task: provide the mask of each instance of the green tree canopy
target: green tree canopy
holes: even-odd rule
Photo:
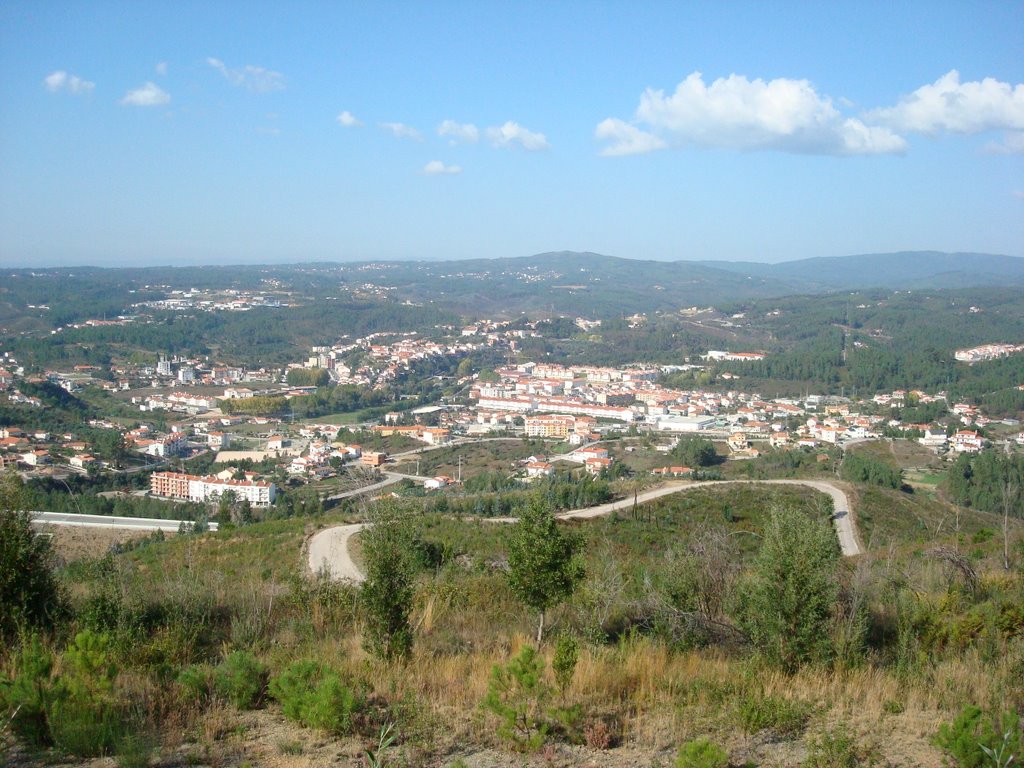
[[[736,611],[739,622],[755,647],[768,659],[790,673],[806,662],[826,659],[831,653],[829,627],[838,592],[837,568],[840,552],[835,534],[827,521],[813,519],[798,510],[783,507],[773,510],[752,573],[739,590]]]
[[[414,593],[415,561],[415,542],[411,519],[393,504],[384,503],[372,508],[370,516],[371,525],[361,534],[366,577],[361,589],[361,595],[366,614],[366,630],[364,641],[366,648],[377,657],[389,662],[406,658],[412,650],[413,634],[410,622]]]
[[[540,498],[534,498],[514,526],[508,544],[509,567],[508,582],[515,595],[526,605],[539,613],[537,640],[539,644],[543,638],[545,612],[570,596],[585,575],[581,557],[582,541],[580,537],[560,530],[549,506]]]
[[[30,515],[24,511],[24,487],[21,478],[13,472],[7,472],[0,479],[0,639],[11,639],[21,627],[48,628],[59,619],[64,610],[64,601],[52,569],[53,555],[49,536],[39,536],[32,526]]]

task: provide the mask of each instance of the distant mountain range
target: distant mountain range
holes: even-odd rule
[[[869,289],[912,290],[951,288],[1024,286],[1024,258],[974,253],[910,252],[813,258],[774,264],[710,261],[642,261],[586,252],[561,251],[525,257],[436,262],[390,262],[381,266],[381,274],[403,297],[418,301],[435,301],[472,315],[482,311],[579,313],[590,317],[800,294]]]
[[[848,290],[872,288],[887,288],[895,290],[918,290],[928,288],[949,288],[1024,285],[1024,258],[980,253],[949,253],[930,251],[917,251],[833,257],[821,257],[771,264],[747,262],[692,262],[738,274],[779,280],[802,290]]]
[[[720,306],[757,299],[871,289],[898,290],[931,290],[947,288],[1024,288],[1024,258],[980,253],[909,252],[814,258],[774,264],[714,261],[645,261],[585,252],[560,251],[525,257],[447,261],[396,261],[193,267],[147,267],[103,269],[86,267],[7,271],[8,279],[0,281],[0,322],[20,314],[26,305],[47,304],[68,290],[61,281],[72,281],[77,304],[88,303],[95,315],[120,313],[127,289],[134,291],[134,300],[162,293],[151,288],[230,288],[262,292],[269,284],[307,297],[336,297],[341,289],[366,298],[380,297],[426,305],[472,317],[576,315],[597,318],[695,306]]]

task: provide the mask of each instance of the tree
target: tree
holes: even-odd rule
[[[230,524],[233,520],[233,511],[237,501],[237,497],[234,491],[228,490],[219,495],[216,517],[218,524],[223,525]]]
[[[543,640],[546,611],[570,596],[584,577],[584,570],[581,557],[582,541],[578,536],[563,533],[558,527],[551,510],[541,498],[534,497],[514,527],[508,544],[509,562],[508,582],[515,595],[526,605],[539,613],[537,644]]]
[[[11,639],[22,626],[45,628],[52,626],[63,614],[65,603],[52,569],[53,555],[49,536],[39,535],[32,529],[30,514],[24,510],[25,491],[22,479],[12,471],[0,477],[0,639]]]
[[[366,627],[364,642],[366,649],[386,662],[404,659],[410,654],[413,642],[413,632],[410,622],[414,593],[414,537],[410,518],[393,504],[383,503],[370,509],[370,525],[363,531],[362,540],[366,577],[361,589],[361,597],[366,613]]]
[[[686,466],[695,467],[705,467],[718,463],[718,457],[713,443],[706,438],[692,437],[686,437],[679,440],[672,452],[672,456],[683,462]]]
[[[790,673],[807,661],[827,659],[831,649],[828,631],[838,592],[836,572],[839,558],[839,548],[834,532],[826,521],[813,519],[798,510],[781,507],[773,510],[752,573],[739,590],[737,609],[739,623],[754,645],[766,657]]]

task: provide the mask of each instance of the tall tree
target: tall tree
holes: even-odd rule
[[[580,537],[564,532],[559,529],[549,506],[540,497],[535,497],[515,525],[508,543],[509,568],[508,583],[519,600],[539,613],[537,643],[542,642],[547,611],[570,596],[584,577],[584,569],[581,556],[582,542]]]
[[[837,568],[840,552],[835,534],[827,521],[814,519],[797,510],[781,507],[773,510],[752,573],[739,590],[736,613],[740,624],[758,651],[790,673],[806,662],[826,659],[831,653],[829,626],[838,595]]]
[[[29,513],[24,510],[24,486],[20,477],[12,470],[0,476],[0,639],[11,639],[21,627],[49,627],[62,615],[65,605],[59,586],[53,572],[53,555],[49,536],[38,535],[32,526]]]
[[[361,534],[366,574],[366,579],[361,588],[361,596],[366,614],[365,648],[386,662],[405,659],[412,652],[413,632],[410,622],[414,593],[414,536],[410,517],[393,504],[383,503],[371,508],[369,516],[371,525]]]

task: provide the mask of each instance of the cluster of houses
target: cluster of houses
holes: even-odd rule
[[[192,310],[213,311],[248,311],[256,307],[286,307],[290,305],[290,294],[283,292],[271,293],[229,289],[216,291],[196,289],[184,290],[170,290],[165,286],[154,286],[166,291],[165,298],[133,304],[133,308],[179,311]]]
[[[963,362],[972,363],[985,361],[1007,356],[1024,351],[1024,344],[1015,345],[1000,343],[988,344],[968,349],[957,350],[954,355],[956,360]]]
[[[302,364],[291,364],[290,368],[324,369],[328,371],[333,383],[366,386],[380,386],[396,378],[416,362],[439,357],[462,357],[486,345],[480,342],[459,340],[451,342],[436,341],[412,332],[400,333],[374,333],[347,343],[342,343],[328,347],[313,347],[307,360]],[[345,363],[353,358],[365,361],[360,365]]]
[[[70,433],[53,435],[43,430],[27,431],[15,426],[0,427],[0,470],[21,465],[31,469],[51,466],[59,461],[66,461],[68,465],[82,471],[100,463],[90,452],[88,444]]]

